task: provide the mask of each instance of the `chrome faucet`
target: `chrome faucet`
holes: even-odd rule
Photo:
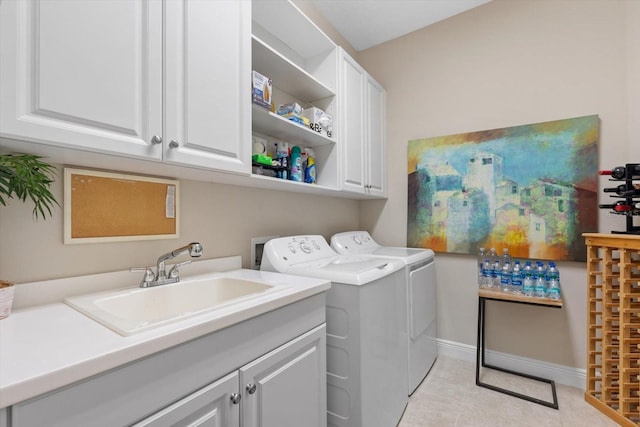
[[[193,242],[160,256],[157,261],[156,270],[154,274],[152,267],[135,267],[130,269],[130,271],[145,271],[144,277],[139,286],[143,288],[179,282],[179,267],[187,264],[191,262],[190,260],[174,264],[167,275],[166,268],[166,261],[188,253],[192,257],[200,257],[203,252],[203,248],[201,244],[197,242]]]

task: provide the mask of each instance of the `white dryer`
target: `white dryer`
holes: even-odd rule
[[[264,247],[261,270],[272,271],[302,276],[327,279],[332,281],[331,289],[327,292],[327,420],[329,426],[354,427],[389,427],[398,425],[408,401],[407,392],[407,347],[406,300],[404,280],[404,264],[401,260],[337,254],[321,235],[293,236],[269,240]]]
[[[364,255],[402,260],[406,266],[405,270],[406,296],[408,333],[408,395],[412,394],[427,375],[437,358],[436,301],[436,284],[434,251],[427,249],[379,246],[372,238],[367,231],[354,231],[335,234],[331,239],[331,246],[338,254]]]

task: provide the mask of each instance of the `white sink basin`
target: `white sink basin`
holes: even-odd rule
[[[123,336],[127,336],[201,314],[242,304],[262,295],[283,289],[283,286],[276,286],[259,282],[229,277],[214,277],[201,276],[194,278],[187,278],[177,283],[147,288],[134,288],[66,298],[65,303]]]

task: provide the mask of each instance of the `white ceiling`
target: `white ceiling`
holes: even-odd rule
[[[492,0],[310,0],[322,14],[353,47],[357,52],[406,34],[488,2]]]

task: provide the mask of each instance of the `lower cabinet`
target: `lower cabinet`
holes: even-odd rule
[[[62,388],[0,410],[0,427],[63,427],[78,426],[87,427],[154,426],[189,427],[204,426],[235,427],[285,427],[289,426],[327,427],[325,294],[313,296],[110,370]]]
[[[327,427],[326,402],[326,327],[322,326],[239,369],[242,398],[240,403],[241,411],[241,425],[245,427],[281,427],[290,426]]]
[[[135,427],[190,426],[194,427],[205,426],[239,426],[239,412],[238,375],[236,371],[177,402],[154,415],[132,426]]]
[[[291,426],[326,427],[326,412],[325,351],[326,339],[325,326],[322,325],[239,369],[164,409],[150,417],[134,425],[134,427],[205,426],[282,427]]]

